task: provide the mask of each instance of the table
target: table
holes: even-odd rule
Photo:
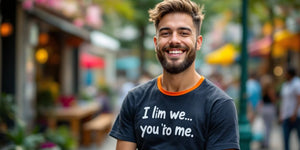
[[[71,131],[74,136],[78,138],[80,137],[80,134],[81,120],[94,114],[101,109],[101,107],[99,103],[95,101],[91,102],[89,102],[82,104],[77,104],[77,105],[65,108],[63,107],[57,107],[51,110],[51,112],[49,112],[47,116],[48,118],[48,124],[51,129],[55,129],[58,121],[67,121],[70,123]]]

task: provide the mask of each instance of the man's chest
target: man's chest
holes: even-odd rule
[[[146,103],[140,106],[136,113],[135,118],[135,129],[137,138],[147,139],[150,138],[172,138],[176,137],[185,138],[190,138],[192,139],[200,135],[202,138],[202,131],[205,127],[205,123],[206,116],[205,118],[204,108],[196,104],[193,105],[185,103],[164,103],[152,101],[150,103]]]

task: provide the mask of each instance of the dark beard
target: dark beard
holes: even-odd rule
[[[157,45],[157,57],[165,71],[171,74],[176,74],[180,73],[184,71],[191,66],[191,65],[194,61],[196,57],[196,51],[195,53],[196,45],[194,49],[192,49],[188,50],[188,48],[184,46],[185,47],[178,45],[172,45],[172,44],[169,46],[163,47],[161,51]],[[183,48],[187,54],[184,61],[180,64],[178,65],[168,64],[166,59],[164,55],[164,52],[171,48]]]

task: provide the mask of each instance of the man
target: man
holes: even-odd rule
[[[120,112],[110,134],[117,139],[117,150],[133,150],[137,149],[146,150],[206,150],[239,149],[237,116],[235,106],[233,100],[209,81],[195,71],[195,59],[196,51],[200,49],[202,42],[202,37],[200,34],[200,26],[203,19],[202,9],[196,4],[188,0],[166,0],[156,5],[155,9],[149,10],[150,16],[150,21],[154,22],[156,29],[156,35],[154,38],[154,42],[156,49],[156,54],[163,68],[163,73],[158,77],[144,84],[137,87],[129,92],[124,101]]]
[[[290,140],[290,135],[293,129],[297,130],[299,144],[300,142],[300,81],[299,77],[296,76],[296,72],[294,68],[288,68],[286,74],[286,82],[283,83],[281,91],[281,96],[282,100],[280,118],[280,122],[282,122],[283,131],[284,139],[284,146],[285,150],[289,150],[290,148],[289,144]],[[299,146],[298,144],[299,148],[300,150],[300,144]]]

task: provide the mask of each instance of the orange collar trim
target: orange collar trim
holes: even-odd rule
[[[161,81],[162,75],[160,75],[157,79],[157,85],[159,90],[164,94],[170,96],[178,96],[183,95],[189,92],[190,92],[195,89],[201,85],[205,78],[201,75],[201,77],[197,83],[197,84],[190,88],[189,89],[177,92],[171,92],[164,89],[162,87]]]

